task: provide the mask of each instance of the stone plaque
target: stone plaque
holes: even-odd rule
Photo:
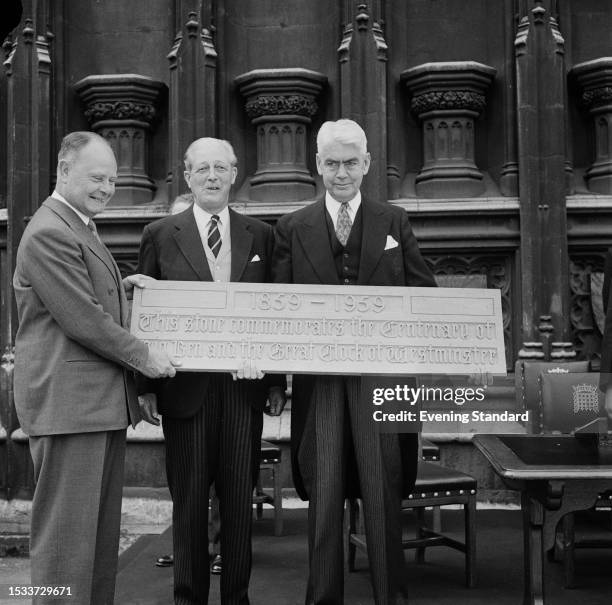
[[[181,370],[202,371],[225,371],[237,369],[247,357],[256,360],[258,368],[269,373],[363,374],[471,374],[477,372],[506,374],[500,291],[492,289],[428,288],[318,285],[155,281],[143,289],[135,288],[131,332],[152,347],[161,348],[182,361]]]

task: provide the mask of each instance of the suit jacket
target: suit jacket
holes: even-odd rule
[[[413,286],[432,287],[436,286],[435,280],[420,253],[405,211],[388,203],[380,203],[362,198],[361,210],[363,228],[359,270],[357,284],[373,286]],[[272,272],[274,281],[280,283],[321,284],[340,284],[333,257],[325,215],[325,201],[322,199],[300,210],[282,217],[277,223]],[[294,479],[298,492],[303,498],[307,497],[297,463],[297,455],[304,430],[312,388],[317,376],[297,375],[293,378],[292,413],[292,458]],[[417,461],[415,447],[416,435],[400,434],[400,446],[402,457],[404,493],[409,492],[414,482]],[[385,250],[388,234],[397,242],[399,246]],[[405,377],[385,377],[384,381],[396,382],[400,380],[405,382]],[[358,495],[357,486],[349,485],[349,495]]]
[[[161,280],[212,281],[210,270],[192,208],[183,212],[163,218],[148,225],[143,232],[139,260],[139,272]],[[231,265],[230,281],[264,283],[270,280],[270,262],[273,245],[273,231],[270,226],[256,219],[241,215],[230,209]],[[212,373],[202,372],[178,372],[174,378],[149,381],[145,380],[139,381],[138,389],[140,393],[153,392],[157,394],[159,412],[173,418],[186,418],[195,415],[201,407]],[[250,389],[250,401],[256,409],[263,410],[266,403],[268,389],[272,384],[286,387],[286,378],[280,375],[266,375],[262,381],[247,381],[243,384]],[[260,261],[250,262],[258,254]]]
[[[128,332],[128,305],[119,271],[109,252],[71,209],[56,199],[48,198],[36,212],[25,230],[18,249],[13,282],[19,319],[15,348],[14,393],[17,414],[24,432],[33,436],[123,429],[127,426],[128,410],[133,425],[141,419],[131,370],[143,368],[148,356],[147,346]]]

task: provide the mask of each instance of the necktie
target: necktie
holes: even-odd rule
[[[352,225],[352,222],[348,212],[348,202],[343,202],[340,207],[337,220],[336,229],[336,235],[341,244],[345,246],[348,240]]]
[[[90,230],[96,239],[99,243],[102,243],[98,233],[94,222],[90,219],[87,224],[87,226]]]
[[[207,241],[209,247],[213,253],[216,259],[218,255],[221,245],[221,238],[218,225],[219,217],[218,215],[212,215],[209,227]]]

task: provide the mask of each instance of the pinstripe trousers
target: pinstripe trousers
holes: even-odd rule
[[[361,381],[360,377],[322,376],[316,379],[298,455],[298,463],[309,498],[309,574],[306,605],[339,605],[343,603],[344,586],[343,543],[343,517],[347,480],[352,473],[358,476],[363,505],[369,562],[375,603],[379,605],[395,605],[399,596],[404,560],[401,538],[401,466],[398,434],[377,434],[371,414],[371,405],[364,405],[361,395]]]
[[[185,419],[176,419],[164,416],[162,421],[166,447],[166,467],[169,487],[173,502],[174,596],[176,605],[208,604],[209,582],[208,527],[208,507],[209,487],[214,481],[220,505],[221,529],[221,554],[223,558],[223,572],[220,579],[222,605],[249,605],[248,589],[251,567],[252,492],[254,467],[258,465],[262,419],[262,412],[254,410],[250,403],[248,383],[244,381],[233,381],[230,374],[215,374],[211,379],[201,408],[195,416]]]

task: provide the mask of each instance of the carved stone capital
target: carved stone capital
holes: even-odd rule
[[[606,106],[612,104],[612,57],[604,57],[578,64],[573,67],[570,73],[575,79],[582,91],[581,100],[582,104],[589,110],[595,110],[602,109]]]
[[[298,115],[310,118],[317,112],[316,98],[320,93],[327,80],[326,76],[317,72],[301,68],[292,69],[259,69],[248,72],[237,77],[235,81],[241,92],[246,98],[246,112],[252,120],[262,116],[291,115]]]
[[[117,74],[115,75],[94,75],[84,78],[75,84],[74,88],[81,98],[86,107],[85,114],[94,130],[104,125],[129,121],[143,127],[150,127],[156,118],[157,112],[156,107],[164,84],[147,77],[135,74]]]
[[[250,179],[250,199],[258,201],[295,201],[311,199],[315,191],[315,183],[306,163],[309,134],[308,128],[318,109],[316,99],[328,79],[323,74],[302,68],[287,69],[258,69],[238,76],[234,81],[246,99],[245,111],[256,127],[257,137],[257,170]]]
[[[75,89],[81,98],[86,108],[84,114],[90,123],[92,129],[106,139],[117,157],[118,177],[115,195],[110,205],[126,206],[151,202],[155,188],[155,184],[148,174],[148,162],[149,132],[157,116],[157,107],[164,84],[147,77],[135,74],[117,74],[115,75],[94,75],[86,77],[75,84]]]
[[[612,57],[602,57],[594,60],[575,65],[570,72],[581,90],[581,103],[591,114],[594,134],[595,150],[593,163],[585,173],[585,177],[589,190],[596,193],[608,194],[612,193],[612,142],[610,136],[612,129]]]
[[[423,64],[406,70],[401,73],[400,78],[412,94],[411,110],[420,117],[430,111],[441,110],[467,110],[479,116],[485,106],[485,93],[496,74],[496,70],[489,66],[470,61],[460,62],[440,62]]]
[[[429,111],[440,110],[456,110],[467,109],[479,115],[484,109],[486,103],[484,94],[466,90],[451,90],[447,91],[436,91],[426,92],[413,96],[411,103],[411,111],[418,116]]]
[[[84,115],[92,125],[103,120],[138,120],[151,124],[156,116],[156,111],[153,104],[119,101],[115,102],[95,102],[89,105]]]
[[[475,129],[474,120],[482,113],[486,105],[485,92],[490,85],[496,73],[494,68],[480,63],[466,61],[460,62],[426,63],[401,72],[401,79],[411,93],[411,112],[422,122],[423,136],[423,165],[415,180],[417,195],[425,197],[472,197],[482,194],[485,190],[483,176],[474,161]]]
[[[280,95],[263,94],[250,98],[246,103],[246,111],[249,118],[254,119],[262,116],[281,115],[299,115],[311,118],[317,111],[318,107],[314,99],[307,96],[298,94]]]

